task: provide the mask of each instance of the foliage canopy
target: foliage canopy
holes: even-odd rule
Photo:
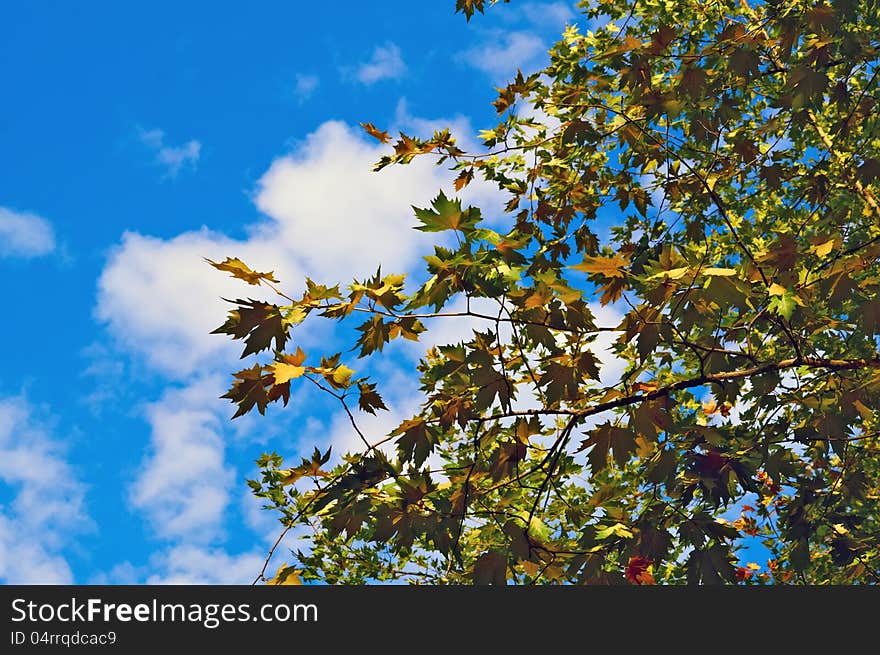
[[[533,74],[518,73],[493,102],[500,122],[480,134],[486,149],[465,153],[450,132],[393,137],[367,122],[363,128],[390,148],[376,169],[430,156],[453,171],[456,191],[479,179],[495,185],[508,196],[504,208],[478,209],[441,193],[413,216],[418,229],[438,234],[421,283],[409,288],[404,275],[380,273],[344,287],[308,281],[301,298],[286,297],[274,277],[232,258],[213,266],[278,295],[276,300],[240,300],[219,331],[244,342],[243,356],[270,354],[237,374],[227,395],[240,415],[296,395],[296,385],[314,383],[337,398],[365,445],[332,468],[325,443],[292,467],[274,453],[261,457],[262,478],[249,483],[288,528],[308,526],[291,562],[274,578],[354,583],[387,580],[439,583],[844,583],[880,581],[880,353],[880,240],[878,94],[880,20],[875,0],[716,0],[593,0],[579,3],[582,14],[549,50],[549,66]],[[388,435],[362,435],[356,413],[384,411],[381,382],[357,375],[356,358],[379,357],[396,338],[416,340],[439,321],[479,321],[470,339],[429,349],[417,368],[424,404]],[[349,354],[305,353],[296,346],[296,325],[321,319],[356,323],[358,336]],[[747,544],[766,549],[769,561],[746,563],[736,553]],[[456,0],[468,20],[489,6],[482,0]],[[624,316],[619,324],[601,324],[599,306],[611,306]],[[609,356],[624,370],[608,379]],[[450,303],[463,297],[466,310],[449,311]]]

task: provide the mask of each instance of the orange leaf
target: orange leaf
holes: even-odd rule
[[[460,174],[457,177],[454,182],[454,187],[456,191],[460,191],[470,183],[474,176],[474,172],[473,168],[468,168],[462,170]]]

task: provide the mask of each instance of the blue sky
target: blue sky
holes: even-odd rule
[[[276,531],[272,518],[250,499],[244,480],[254,474],[254,459],[266,449],[292,455],[331,443],[342,451],[352,438],[336,411],[303,387],[288,409],[230,423],[232,407],[219,398],[238,362],[236,345],[208,332],[221,323],[227,308],[219,298],[246,295],[249,289],[206,266],[201,257],[240,256],[258,270],[276,269],[286,289],[297,292],[305,274],[332,283],[371,273],[380,262],[387,271],[415,272],[430,239],[414,229],[410,204],[425,206],[441,187],[451,194],[451,173],[428,165],[370,173],[381,149],[356,126],[360,120],[419,133],[450,125],[467,145],[479,129],[494,126],[493,90],[520,66],[531,71],[573,12],[565,2],[519,2],[466,22],[448,2],[241,2],[57,3],[4,3],[0,13],[0,78],[5,100],[0,106],[0,267],[6,316],[0,327],[4,349],[0,371],[0,582],[247,582],[253,578]],[[372,367],[385,381],[392,413],[366,426],[376,433],[392,428],[416,400],[410,370],[420,350],[406,345]],[[330,352],[340,336],[320,325],[297,336],[305,351]],[[474,183],[467,200],[492,207],[494,191]],[[465,327],[439,330],[433,338],[443,341]]]

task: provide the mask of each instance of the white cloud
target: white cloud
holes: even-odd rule
[[[137,567],[128,561],[124,561],[115,565],[110,570],[97,572],[86,584],[99,585],[132,585],[139,584],[144,577],[144,567]]]
[[[56,250],[56,241],[53,228],[50,222],[38,215],[26,212],[19,212],[0,206],[0,257],[10,257],[31,258],[46,255]]]
[[[425,160],[408,166],[387,168],[379,174],[371,172],[371,166],[385,150],[362,140],[357,132],[341,122],[326,122],[310,135],[296,152],[276,160],[259,182],[256,203],[259,209],[276,220],[257,231],[258,237],[268,241],[278,238],[309,275],[331,281],[371,274],[380,263],[386,271],[408,269],[432,242],[432,238],[411,228],[415,223],[410,204],[424,205],[451,176]]]
[[[241,488],[240,507],[245,522],[257,535],[264,535],[272,541],[281,529],[278,513],[263,508],[267,504],[265,499],[256,497],[249,488]],[[255,466],[251,475],[247,475],[249,479],[259,479],[259,473]]]
[[[355,72],[356,79],[367,86],[384,79],[397,79],[403,76],[406,71],[406,66],[402,58],[400,49],[396,44],[389,42],[375,48],[369,61],[362,63]]]
[[[204,584],[250,584],[261,569],[266,554],[261,552],[248,552],[232,555],[222,549],[188,545],[179,545],[155,556],[151,561],[152,567],[161,572],[147,577],[146,584],[181,585]]]
[[[264,241],[252,244],[232,240],[221,234],[202,229],[165,240],[133,233],[124,233],[121,243],[112,253],[98,281],[97,318],[107,323],[118,344],[128,351],[143,357],[151,368],[173,379],[186,379],[207,362],[216,360],[215,365],[228,361],[234,352],[226,338],[208,334],[223,322],[228,306],[220,297],[232,299],[247,296],[249,290],[246,285],[210,268],[203,257],[221,261],[228,255],[238,256],[259,270],[280,269],[289,275],[292,271],[284,268],[286,256]]]
[[[294,87],[294,93],[299,104],[302,104],[310,98],[319,85],[319,78],[317,75],[301,74],[297,74]]]
[[[218,584],[250,584],[261,569],[266,554],[261,551],[247,551],[233,555],[221,548],[187,544],[179,544],[150,555],[148,563],[136,565],[129,561],[120,562],[108,570],[97,574],[90,580],[88,584],[107,585],[129,585],[146,584],[169,585]],[[278,552],[279,560],[282,553]]]
[[[86,511],[84,497],[85,490],[67,461],[60,441],[50,434],[51,427],[35,417],[36,411],[23,396],[0,399],[0,485],[11,499],[7,504],[0,504],[0,582],[8,584],[70,584],[73,580],[71,569],[63,554],[64,549],[71,545],[72,536],[92,527]]]
[[[547,3],[537,2],[528,2],[523,4],[520,8],[525,18],[530,22],[541,25],[559,26],[560,27],[572,20],[575,16],[574,12],[569,4],[562,2],[551,2]]]
[[[145,130],[138,128],[139,137],[142,143],[155,153],[155,162],[164,168],[166,176],[173,178],[184,168],[195,169],[201,155],[201,143],[196,140],[190,140],[180,146],[172,146],[167,144],[164,131],[160,129]]]
[[[132,505],[146,513],[159,537],[183,539],[193,542],[204,542],[218,536],[223,514],[229,499],[229,488],[234,483],[235,473],[224,461],[224,446],[218,397],[223,392],[224,382],[220,375],[198,380],[183,388],[173,388],[166,391],[160,400],[148,406],[144,412],[151,427],[151,444],[141,474],[131,489]]]
[[[501,79],[512,78],[518,69],[528,72],[537,65],[541,57],[546,54],[543,40],[535,34],[527,31],[492,31],[483,43],[460,54],[457,59],[486,73],[496,80]]]

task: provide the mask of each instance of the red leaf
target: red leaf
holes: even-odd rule
[[[651,569],[653,561],[641,556],[636,556],[630,558],[625,571],[626,578],[635,585],[652,585],[656,584]]]

